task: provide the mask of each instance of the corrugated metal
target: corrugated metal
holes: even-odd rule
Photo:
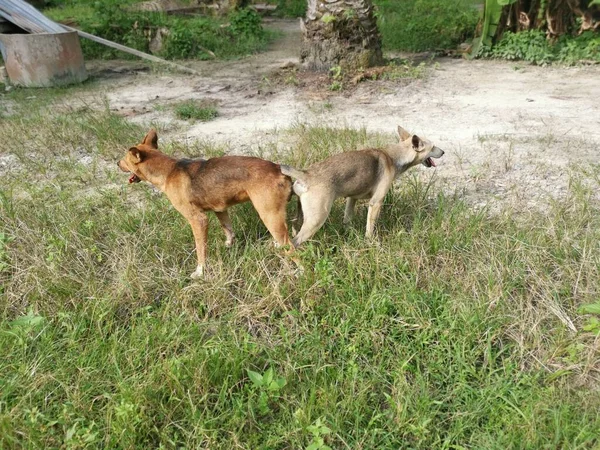
[[[34,7],[21,0],[0,0],[0,15],[17,26],[31,33],[57,33],[64,32],[64,29],[59,25],[46,17]]]

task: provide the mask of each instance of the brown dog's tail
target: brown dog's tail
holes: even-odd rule
[[[304,181],[306,173],[304,171],[296,169],[287,165],[280,165],[281,172],[285,175],[301,181]]]

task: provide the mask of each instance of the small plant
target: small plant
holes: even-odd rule
[[[583,327],[583,330],[589,332],[600,335],[600,321],[596,316],[592,316]],[[600,302],[595,303],[583,305],[578,310],[579,313],[584,314],[591,314],[600,315]]]
[[[253,384],[251,392],[258,395],[257,404],[258,410],[260,414],[265,415],[271,411],[270,403],[277,400],[279,397],[279,392],[286,384],[285,378],[281,377],[276,377],[273,368],[269,368],[262,376],[260,373],[247,369],[248,375]]]
[[[333,80],[329,87],[330,91],[339,91],[343,89],[343,77],[344,79],[343,72],[341,66],[335,66],[330,69],[330,75]]]
[[[218,115],[218,111],[214,105],[203,103],[199,103],[193,100],[189,100],[180,104],[175,107],[175,114],[178,119],[185,120],[193,119],[205,122],[215,119]]]
[[[331,433],[331,429],[324,425],[320,418],[315,421],[313,425],[308,426],[307,429],[312,435],[312,440],[310,444],[306,447],[306,450],[331,450],[331,447],[330,447],[324,443],[324,436],[325,436]]]

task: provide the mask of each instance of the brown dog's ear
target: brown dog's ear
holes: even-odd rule
[[[149,131],[142,142],[142,144],[150,146],[152,148],[157,149],[158,137],[155,129],[150,129]]]
[[[400,141],[404,141],[410,138],[411,134],[403,128],[400,126],[398,126],[397,129],[398,134]]]
[[[131,147],[129,150],[129,151],[134,157],[137,161],[137,163],[138,163],[142,162],[143,158],[143,154],[139,149],[135,147]]]
[[[419,148],[422,141],[421,140],[417,135],[413,135],[412,138],[412,145],[414,150],[419,151]]]

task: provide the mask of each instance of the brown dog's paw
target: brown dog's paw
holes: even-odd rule
[[[190,276],[191,279],[195,280],[204,278],[204,267],[200,265],[198,265],[196,269]]]

